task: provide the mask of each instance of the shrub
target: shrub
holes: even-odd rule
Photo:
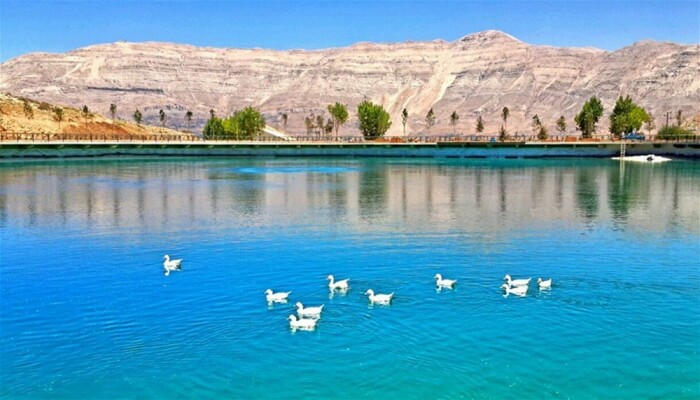
[[[667,126],[658,130],[657,139],[668,140],[687,139],[691,138],[695,136],[693,132],[689,130],[682,128],[678,126]]]

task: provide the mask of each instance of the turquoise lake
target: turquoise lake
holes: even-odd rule
[[[676,161],[660,164],[623,164],[610,160],[264,159],[171,159],[167,158],[0,162],[0,397],[4,399],[78,398],[389,399],[698,399],[700,395],[700,162]],[[297,300],[311,306],[324,304],[324,312],[315,332],[291,331],[287,320]],[[540,292],[534,282],[526,297],[504,296],[499,288],[506,273],[516,278],[554,278],[553,290]],[[330,295],[326,275],[351,279],[349,293]],[[397,294],[391,306],[370,306],[365,290]],[[290,304],[266,305],[264,290],[292,291]],[[162,255],[184,259],[182,271],[163,276]],[[458,280],[455,290],[435,290],[434,274]]]

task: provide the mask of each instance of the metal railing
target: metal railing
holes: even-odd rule
[[[373,140],[367,140],[358,135],[350,136],[321,136],[317,135],[303,136],[294,136],[292,140],[284,140],[276,137],[262,136],[254,140],[238,140],[230,138],[211,138],[205,139],[201,137],[187,134],[177,135],[158,135],[152,134],[140,135],[104,133],[0,133],[0,142],[94,142],[142,142],[165,143],[288,143],[298,143],[418,143],[475,142],[508,143],[543,142],[548,143],[576,143],[617,142],[638,143],[650,142],[659,143],[700,143],[700,135],[689,135],[672,138],[659,138],[655,136],[647,136],[644,140],[634,139],[628,139],[622,140],[611,135],[597,135],[592,138],[583,138],[571,135],[552,135],[542,142],[535,135],[510,135],[502,142],[497,135],[411,135],[396,137],[383,137]]]

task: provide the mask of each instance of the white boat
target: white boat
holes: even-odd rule
[[[655,155],[651,154],[649,155],[630,156],[620,157],[613,157],[612,160],[618,160],[635,162],[652,163],[656,163],[670,161],[673,159]]]

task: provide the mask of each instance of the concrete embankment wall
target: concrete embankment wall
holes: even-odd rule
[[[620,155],[621,143],[491,143],[477,142],[413,143],[283,143],[262,142],[258,143],[204,142],[181,142],[162,143],[147,142],[82,142],[0,142],[0,158],[53,158],[76,157],[127,156],[188,156],[207,157],[211,156],[234,157],[322,157],[326,156],[363,157],[413,157],[436,158],[535,158],[558,157],[612,157]],[[700,143],[626,143],[626,155],[644,155],[651,154],[675,157],[700,158]]]

